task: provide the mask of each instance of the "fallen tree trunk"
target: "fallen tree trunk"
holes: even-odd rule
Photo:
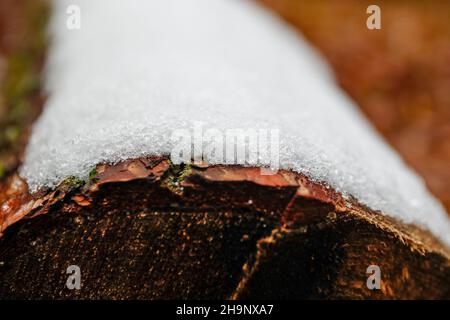
[[[384,298],[450,298],[450,276],[449,254],[431,235],[412,226],[408,226],[361,206],[354,200],[346,200],[332,190],[291,172],[284,171],[272,176],[261,176],[258,168],[215,166],[174,166],[165,158],[145,158],[110,166],[98,165],[96,175],[87,185],[78,185],[76,181],[67,181],[55,190],[35,197],[21,205],[29,209],[22,219],[8,228],[0,240],[0,298],[129,299],[309,298]],[[366,270],[371,265],[378,265],[381,271],[381,290],[370,290],[366,285],[367,277]],[[69,290],[66,286],[69,265],[79,266],[81,273],[81,290]]]
[[[0,192],[0,299],[79,299],[102,298],[120,299],[221,298],[366,298],[372,299],[426,298],[450,298],[449,252],[427,232],[405,224],[364,207],[354,199],[344,199],[340,194],[299,174],[284,170],[273,176],[259,176],[259,169],[234,166],[174,166],[165,158],[142,158],[113,165],[99,165],[88,183],[70,177],[57,188],[29,195],[26,183],[17,176],[11,175]],[[379,266],[381,273],[381,289],[369,290],[367,268],[374,265]],[[79,291],[67,288],[68,266],[80,267],[81,285]],[[16,158],[6,171],[12,175],[19,162]],[[24,99],[29,99],[30,92],[24,92]]]

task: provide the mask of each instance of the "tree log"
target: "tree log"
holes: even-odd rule
[[[286,170],[272,176],[260,176],[259,169],[230,166],[175,166],[166,158],[146,158],[131,160],[115,165],[99,165],[87,183],[70,177],[55,190],[44,190],[32,195],[28,193],[26,183],[13,173],[20,163],[19,156],[25,144],[29,125],[40,109],[42,102],[38,89],[26,87],[20,90],[16,100],[6,100],[5,106],[21,106],[17,101],[31,103],[32,109],[18,120],[6,120],[2,117],[0,155],[7,178],[0,186],[0,299],[101,299],[168,299],[175,298],[192,299],[299,298],[316,299],[362,298],[371,299],[450,298],[450,253],[429,233],[386,216],[361,205],[354,199],[345,199],[336,192],[301,175]],[[46,10],[43,1],[29,10],[13,1],[2,0],[0,14],[0,52],[7,57],[29,57],[21,72],[9,74],[20,78],[35,77],[42,63],[43,41],[4,41],[13,28],[20,28],[42,40],[43,19],[37,19],[37,27],[30,24]],[[81,271],[81,290],[70,290],[66,285],[69,265],[78,265]],[[372,265],[380,266],[381,289],[370,290],[366,284],[368,277],[367,268]],[[6,127],[12,124],[21,129],[20,139],[6,142]],[[16,23],[21,15],[25,22],[25,26]],[[352,81],[355,88],[362,81]],[[23,48],[20,43],[30,44]],[[7,114],[16,114],[8,109]],[[17,88],[13,80],[11,87]]]

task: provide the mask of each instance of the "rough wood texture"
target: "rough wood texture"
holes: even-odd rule
[[[0,298],[113,298],[118,299],[141,298],[354,298],[450,298],[450,268],[448,252],[428,234],[412,226],[405,226],[361,206],[353,200],[347,200],[323,186],[312,182],[300,175],[284,171],[272,176],[261,176],[258,168],[214,166],[173,166],[165,158],[148,158],[129,161],[113,166],[99,165],[95,177],[84,186],[70,180],[54,191],[44,191],[21,204],[27,211],[20,220],[8,227],[0,241]],[[382,290],[369,290],[366,286],[366,268],[373,264],[380,265],[382,273]],[[65,286],[67,277],[66,268],[73,264],[80,266],[82,274],[82,290],[68,290]]]

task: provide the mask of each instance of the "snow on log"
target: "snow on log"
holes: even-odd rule
[[[450,223],[443,208],[427,191],[422,180],[407,168],[398,155],[383,142],[336,84],[327,66],[307,43],[275,17],[250,1],[130,1],[109,1],[55,1],[51,31],[53,44],[49,54],[47,75],[49,99],[44,112],[34,128],[21,172],[33,192],[42,187],[55,187],[70,175],[85,179],[96,164],[105,162],[112,163],[142,156],[170,154],[175,146],[170,134],[177,128],[194,128],[199,121],[205,129],[254,129],[267,128],[279,130],[279,167],[304,174],[313,180],[323,182],[345,196],[353,196],[363,204],[409,223],[414,223],[430,230],[444,241],[450,244]],[[78,5],[82,13],[81,30],[66,29],[66,9],[70,3]],[[270,165],[269,155],[260,155],[257,165]],[[208,163],[223,164],[225,159],[203,157]]]

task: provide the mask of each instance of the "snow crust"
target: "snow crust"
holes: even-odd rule
[[[267,128],[280,130],[280,166],[305,174],[315,180],[324,182],[345,195],[351,195],[370,207],[387,213],[408,223],[414,223],[430,230],[450,245],[450,222],[442,206],[426,189],[423,182],[376,133],[347,96],[337,87],[332,74],[317,52],[283,22],[252,2],[243,0],[209,0],[119,1],[109,0],[59,1],[53,3],[53,18],[49,28],[52,39],[46,70],[46,87],[49,97],[43,112],[34,127],[21,172],[33,192],[42,186],[53,187],[69,176],[87,177],[89,172],[97,163],[118,161],[141,156],[170,154],[174,144],[170,133],[176,128],[191,128],[198,121],[206,128],[224,130],[232,128]],[[67,6],[77,4],[81,11],[81,30],[71,30],[66,27]],[[270,159],[260,159],[262,163],[269,163]]]

